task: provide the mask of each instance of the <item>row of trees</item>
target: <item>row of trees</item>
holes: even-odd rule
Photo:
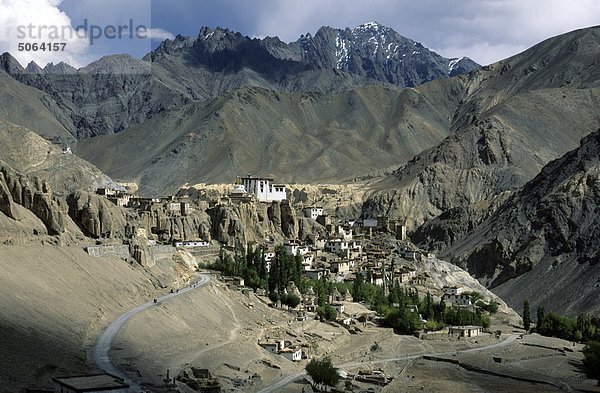
[[[536,313],[537,319],[536,330],[540,335],[555,337],[573,341],[581,341],[586,342],[586,346],[583,351],[584,357],[583,363],[589,378],[597,379],[600,387],[600,319],[584,314],[580,314],[576,319],[561,315],[552,311],[546,313],[544,306],[539,306]],[[531,318],[529,302],[525,299],[523,307],[523,321],[525,330],[529,331],[531,328]]]
[[[600,341],[600,319],[584,314],[577,315],[577,318],[571,318],[552,311],[546,313],[544,306],[538,306],[536,314],[537,318],[536,331],[542,335],[556,337],[573,341]],[[529,302],[525,299],[523,307],[523,323],[525,330],[529,331],[532,323]]]
[[[220,271],[225,275],[238,276],[243,278],[248,286],[254,289],[261,288],[267,290],[271,293],[283,294],[285,289],[290,281],[293,281],[297,287],[301,288],[304,281],[302,274],[302,257],[289,255],[286,251],[284,246],[277,246],[275,249],[275,256],[271,262],[270,269],[267,269],[267,264],[265,260],[265,251],[263,247],[254,247],[250,244],[248,244],[246,253],[236,250],[233,256],[221,248],[219,256],[214,263],[208,266],[209,268]]]

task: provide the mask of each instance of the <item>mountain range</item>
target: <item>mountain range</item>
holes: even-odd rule
[[[274,37],[254,39],[226,29],[202,27],[197,37],[178,36],[173,40],[166,40],[155,50],[139,60],[126,55],[107,56],[78,70],[63,63],[46,65],[43,69],[33,62],[24,68],[6,52],[0,59],[0,67],[19,81],[48,93],[68,118],[62,125],[78,139],[120,132],[132,125],[138,124],[170,108],[178,108],[186,104],[208,100],[244,86],[259,87],[281,91],[341,92],[369,84],[380,84],[397,87],[414,86],[442,77],[447,77],[478,68],[478,64],[467,58],[447,59],[429,50],[419,43],[404,37],[387,27],[373,22],[350,29],[341,30],[323,26],[313,37],[309,34],[292,43],[285,43]]]
[[[485,285],[495,288],[516,309],[529,297],[565,312],[598,311],[597,294],[600,276],[596,243],[598,130],[600,126],[600,27],[590,27],[554,37],[508,59],[481,68],[468,59],[446,59],[374,22],[351,29],[321,28],[314,36],[307,34],[295,42],[285,44],[277,38],[252,39],[225,29],[201,28],[198,37],[179,37],[164,42],[140,61],[125,55],[108,56],[77,71],[65,64],[21,67],[8,53],[0,56],[0,84],[5,92],[0,107],[0,127],[27,135],[39,134],[34,159],[20,161],[19,138],[4,136],[0,159],[27,175],[49,177],[54,189],[70,193],[79,185],[88,191],[113,179],[138,182],[143,195],[173,194],[183,183],[228,182],[241,173],[271,174],[283,182],[347,182],[366,177],[370,178],[361,209],[363,217],[385,216],[406,220],[414,243],[466,268]],[[75,157],[58,157],[57,148],[49,140],[74,147]],[[85,167],[82,171],[52,172],[52,161],[59,158],[62,166]],[[555,290],[540,291],[558,281]]]

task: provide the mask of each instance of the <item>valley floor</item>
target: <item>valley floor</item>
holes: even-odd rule
[[[257,344],[260,339],[286,338],[298,343],[314,344],[313,357],[330,356],[334,364],[351,375],[363,371],[380,370],[394,379],[385,387],[350,380],[346,386],[351,391],[377,391],[506,392],[557,391],[566,390],[600,391],[595,386],[595,381],[587,380],[581,369],[582,345],[537,335],[523,335],[523,331],[506,325],[496,325],[491,328],[504,331],[500,339],[487,335],[466,339],[451,338],[446,334],[429,336],[425,339],[396,335],[389,329],[382,329],[370,323],[360,326],[362,332],[355,335],[338,325],[313,320],[302,322],[293,320],[287,311],[270,308],[254,295],[247,297],[213,279],[208,286],[180,297],[133,318],[118,335],[112,355],[117,363],[151,391],[166,391],[160,387],[168,369],[172,377],[183,370],[190,376],[194,369],[208,369],[219,382],[224,391],[267,392],[312,392],[308,377],[303,375],[306,359],[296,364],[279,355],[271,354]],[[182,392],[194,392],[188,386],[178,383]]]
[[[380,328],[369,322],[357,325],[361,332],[353,334],[339,325],[310,320],[296,321],[292,312],[267,306],[263,299],[251,294],[247,296],[213,278],[206,286],[167,300],[136,315],[117,333],[110,352],[112,361],[133,379],[152,391],[167,391],[162,386],[168,369],[171,376],[191,374],[198,369],[208,369],[225,391],[265,392],[274,391],[309,392],[311,388],[307,377],[303,375],[306,360],[295,363],[267,351],[258,345],[259,341],[286,339],[303,346],[314,357],[330,356],[334,364],[352,375],[362,371],[380,370],[393,379],[388,386],[380,386],[354,380],[340,383],[340,388],[348,387],[352,391],[436,391],[449,392],[552,391],[565,390],[600,391],[593,381],[585,379],[581,369],[582,345],[536,335],[525,335],[498,319],[492,329],[502,329],[502,337],[483,336],[467,339],[452,338],[447,335],[429,335],[425,339],[396,335],[389,329]],[[52,376],[85,373],[94,369],[91,349],[101,330],[124,312],[185,284],[171,259],[159,260],[154,268],[143,268],[116,258],[94,258],[87,255],[81,246],[68,247],[29,245],[25,246],[0,246],[0,327],[2,370],[0,374],[0,392],[16,392],[27,386],[48,388]],[[359,304],[347,303],[349,312],[359,314],[367,310]],[[189,386],[179,383],[180,392],[194,392]]]

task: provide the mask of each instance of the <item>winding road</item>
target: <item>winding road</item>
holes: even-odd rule
[[[118,332],[127,321],[135,315],[153,306],[155,306],[169,299],[183,294],[206,285],[211,280],[208,275],[202,274],[197,282],[176,292],[167,294],[158,298],[156,303],[152,300],[133,309],[128,311],[120,316],[104,329],[98,338],[94,347],[92,356],[95,363],[98,368],[104,371],[124,379],[129,384],[131,388],[137,391],[141,390],[140,386],[128,377],[126,373],[114,365],[109,358],[109,352],[113,340]]]

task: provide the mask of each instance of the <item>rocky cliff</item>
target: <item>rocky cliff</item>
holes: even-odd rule
[[[13,220],[20,221],[22,217],[17,207],[18,204],[32,213],[45,225],[46,233],[50,235],[59,235],[65,232],[66,224],[66,209],[63,203],[53,195],[51,188],[47,182],[36,177],[31,178],[21,173],[15,171],[6,165],[0,166],[0,211]]]
[[[597,301],[600,288],[600,231],[598,226],[600,207],[600,129],[582,139],[580,147],[551,162],[533,179],[498,208],[495,213],[475,227],[470,233],[444,252],[453,262],[465,267],[481,281],[494,288],[515,308],[526,298],[535,305],[540,304],[571,313],[600,311],[600,305]]]

